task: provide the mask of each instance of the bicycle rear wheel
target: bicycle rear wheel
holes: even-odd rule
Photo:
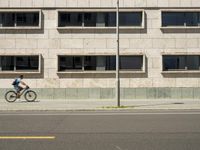
[[[36,100],[37,96],[36,92],[32,91],[33,90],[28,90],[25,94],[24,96],[25,98],[28,102],[32,102]]]
[[[15,102],[17,98],[17,93],[14,91],[9,91],[5,94],[5,98],[7,102]]]

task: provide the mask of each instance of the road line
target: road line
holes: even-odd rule
[[[51,140],[55,139],[55,136],[0,136],[0,140],[13,140],[11,139],[16,140],[23,140],[21,139],[25,140],[23,139],[28,140],[37,140],[35,139],[42,140]]]

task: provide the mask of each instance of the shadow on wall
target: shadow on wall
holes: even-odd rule
[[[179,34],[183,33],[181,34],[192,33],[197,33],[195,34],[200,33],[200,28],[198,29],[199,28],[194,29],[196,28],[192,29],[188,29],[190,28],[186,29],[182,28],[182,29],[177,27],[177,29],[174,28],[173,30],[173,28],[169,29],[170,28],[166,29],[168,28],[164,29],[161,29],[162,32],[166,34],[169,33],[169,34],[172,33],[181,33]]]
[[[58,73],[59,78],[114,78],[116,77],[115,73],[62,73],[60,74]],[[120,78],[147,78],[147,73],[121,73],[120,76]]]
[[[68,28],[70,29],[58,29],[58,32],[61,34],[82,34],[80,33],[85,34],[85,33],[94,34],[112,34],[116,33],[116,29],[107,29],[109,28],[105,29],[107,28],[103,29],[92,29],[94,28],[88,29],[72,29]],[[147,32],[146,29],[120,29],[120,33],[123,34],[123,33],[126,34],[145,34]]]
[[[179,72],[181,73],[171,73],[167,74],[163,73],[163,75],[162,73],[163,77],[170,78],[187,78],[185,77],[192,78],[199,78],[200,76],[200,74],[198,73],[194,74],[196,73],[183,73]]]

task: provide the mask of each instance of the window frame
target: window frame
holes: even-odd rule
[[[8,13],[29,13],[33,12],[34,13],[39,13],[39,25],[37,26],[16,26],[16,21],[17,21],[16,18],[16,14],[15,17],[15,21],[14,23],[15,25],[10,27],[4,27],[0,26],[0,30],[11,29],[18,30],[33,29],[41,29],[41,26],[42,22],[41,24],[42,18],[41,20],[42,12],[40,9],[19,9],[21,10],[15,9],[2,9],[1,8],[0,13],[5,13],[3,12]]]
[[[186,12],[190,13],[195,12],[193,13],[198,12],[200,13],[200,9],[161,9],[160,12],[160,29],[164,29],[162,30],[167,29],[200,29],[200,25],[198,26],[185,26],[187,25],[181,26],[162,26],[162,12],[172,12],[176,13],[177,11],[177,13],[181,12],[185,13],[183,12],[188,13]]]
[[[0,74],[21,74],[19,73],[28,74],[41,74],[41,61],[42,55],[40,54],[24,54],[26,55],[22,54],[17,55],[15,54],[3,54],[1,55],[0,53],[0,62],[1,60],[1,59],[3,56],[14,57],[14,70],[4,71],[2,70],[1,61],[0,64]],[[29,70],[25,71],[27,70],[16,70],[16,57],[21,57],[19,56],[24,57],[26,57],[31,56],[29,57],[33,56],[37,56],[39,57],[38,62],[39,60],[38,65],[38,70],[34,71]]]
[[[188,73],[200,73],[200,53],[174,53],[176,54],[172,53],[162,53],[162,72],[160,73],[165,74],[177,74],[181,73],[179,74]],[[163,57],[164,58],[163,56],[199,56],[199,70],[188,70],[186,65],[185,68],[186,69],[179,69],[181,70],[177,69],[173,69],[168,71],[169,70],[164,70],[164,61]],[[184,62],[187,63],[187,62],[188,61]]]
[[[110,29],[112,30],[118,28],[116,27],[90,27],[84,26],[84,22],[83,21],[82,26],[71,26],[59,27],[59,12],[82,12],[80,13],[95,12],[99,13],[108,12],[116,12],[116,9],[61,9],[57,10],[57,20],[56,18],[57,24],[57,29],[60,30],[68,30],[66,29],[73,30],[77,30],[75,29],[79,30],[82,29],[80,30],[87,29],[85,30],[95,29],[99,30]],[[141,12],[142,14],[142,22],[141,26],[133,26],[135,27],[124,26],[118,27],[121,29],[144,29],[145,27],[145,13],[143,9],[120,9],[120,12]]]
[[[99,54],[92,55],[88,54],[80,55],[62,54],[58,54],[60,55],[57,55],[57,74],[89,74],[87,73],[96,74],[115,74],[116,72],[116,70],[84,70],[84,56],[115,56],[117,55],[109,54],[101,54],[97,55]],[[82,70],[75,70],[63,71],[59,71],[59,57],[62,56],[60,57],[65,56],[81,56],[83,57],[82,66]],[[141,74],[146,73],[146,56],[142,53],[138,53],[136,54],[122,54],[119,56],[141,56],[143,60],[142,61],[142,66],[141,70],[130,70],[130,69],[128,70],[120,69],[120,73],[127,74],[133,74],[133,73],[137,74]]]

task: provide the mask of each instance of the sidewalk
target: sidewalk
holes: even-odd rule
[[[117,102],[113,100],[39,100],[35,102],[27,102],[24,100],[17,100],[17,101],[13,103],[9,103],[4,100],[5,99],[0,99],[0,111],[13,110],[11,111],[30,110],[40,111],[61,110],[91,110],[125,110],[129,109],[133,110],[137,109],[152,109],[175,110],[179,109],[184,110],[194,110],[199,109],[200,111],[200,100],[166,100],[168,99],[160,100],[126,100],[122,100],[121,103],[122,108],[116,108],[117,104]]]

